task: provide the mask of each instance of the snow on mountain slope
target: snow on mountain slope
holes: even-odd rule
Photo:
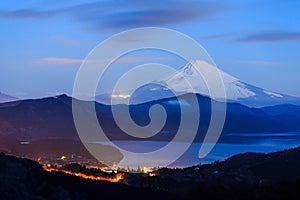
[[[175,74],[163,80],[158,81],[171,86],[178,92],[185,92],[183,93],[194,92],[187,88],[183,87],[187,84],[182,84],[185,78],[192,86],[195,92],[203,95],[210,96],[210,92],[209,92],[205,81],[200,73],[199,74],[200,69],[196,70],[201,66],[210,65],[203,61],[198,60],[188,63],[183,67]],[[244,83],[240,81],[236,78],[220,70],[219,70],[221,77],[223,81],[226,93],[226,97],[229,99],[234,100],[241,98],[245,98],[256,95],[255,93],[246,87]],[[203,69],[210,67],[208,66]]]
[[[124,92],[113,96],[113,98],[118,98],[118,96],[124,97],[125,93],[127,98],[130,98],[130,104],[135,104],[172,97],[176,94],[167,88],[173,88],[177,95],[180,95],[188,93],[195,93],[210,97],[211,96],[205,81],[202,76],[203,70],[209,70],[212,66],[205,62],[200,60],[196,60],[188,63],[181,68],[176,72],[164,78],[145,85],[139,88],[132,93],[131,91]],[[259,107],[285,103],[300,104],[300,98],[290,96],[269,91],[246,83],[230,75],[219,69],[218,70],[223,82],[226,95],[226,101],[241,103],[248,106]],[[95,98],[96,100],[102,103],[110,104],[111,95],[100,95]],[[188,81],[192,87],[192,89],[186,85],[184,81]],[[211,89],[216,89],[221,85],[214,85]],[[118,102],[122,103],[122,98],[120,98]],[[209,82],[213,82],[215,80],[209,80]],[[206,77],[210,79],[214,77]],[[133,93],[132,96],[127,95]],[[215,99],[219,101],[223,99]]]

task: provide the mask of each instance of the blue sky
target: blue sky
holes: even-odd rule
[[[188,35],[200,43],[209,53],[219,67],[226,72],[248,83],[270,90],[300,97],[300,55],[300,1],[281,1],[277,0],[255,1],[189,1],[181,0],[139,1],[135,0],[97,1],[70,0],[54,1],[47,0],[41,1],[3,0],[0,4],[1,45],[0,50],[0,92],[23,98],[54,95],[58,93],[66,93],[71,94],[75,77],[81,62],[96,45],[113,34],[132,28],[151,26],[170,28]],[[170,61],[170,56],[160,52],[144,52],[130,55],[126,62],[121,63],[125,68],[142,62],[147,62],[152,59],[159,61],[168,60],[168,64],[174,65],[174,68],[178,68],[183,64],[174,60]]]

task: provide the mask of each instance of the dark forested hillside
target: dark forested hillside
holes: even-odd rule
[[[0,152],[0,199],[195,199],[195,197],[206,199],[298,199],[300,194],[299,188],[300,186],[300,147],[294,149],[267,154],[255,153],[250,153],[240,154],[232,157],[223,162],[215,162],[211,164],[197,166],[181,169],[171,169],[163,168],[153,172],[156,176],[149,176],[146,174],[126,173],[122,182],[126,184],[108,182],[85,179],[60,172],[47,172],[36,162],[25,159],[5,155]],[[74,169],[78,171],[87,169],[78,165],[70,165],[68,169]]]
[[[61,138],[79,140],[79,138],[74,124],[72,112],[72,98],[65,95],[34,100],[25,100],[14,102],[0,104],[0,134],[9,135],[20,140],[31,140],[55,138]],[[232,133],[243,133],[248,132],[252,133],[261,132],[267,133],[270,132],[286,132],[299,130],[299,117],[292,109],[297,106],[291,106],[283,112],[275,115],[269,110],[272,108],[261,109],[251,108],[235,103],[227,103],[227,111],[223,134]],[[151,140],[163,140],[167,141],[173,138],[177,131],[180,123],[180,108],[176,98],[170,98],[130,106],[130,111],[132,119],[139,125],[147,125],[150,121],[148,113],[151,106],[158,103],[164,107],[168,115],[167,121],[161,132],[148,139]],[[110,106],[96,103],[95,106],[99,122],[108,137],[112,140],[135,140],[136,138],[124,133],[116,124],[113,118]],[[210,121],[211,113],[211,99],[198,95],[198,106],[200,110],[200,119],[198,133],[195,140],[201,141],[205,134]],[[186,102],[187,110],[193,113],[195,109],[192,105],[189,105],[191,95],[187,94],[179,97],[180,100]],[[81,102],[87,113],[90,112],[94,103],[90,104],[85,102]],[[114,105],[114,108],[121,111],[125,105]],[[187,123],[197,123],[192,120]],[[184,132],[189,132],[189,129]],[[217,104],[224,104],[220,102]]]

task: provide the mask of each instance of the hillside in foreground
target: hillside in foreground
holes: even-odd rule
[[[105,181],[95,181],[74,176],[59,172],[47,172],[43,170],[42,166],[36,162],[26,159],[18,158],[0,153],[0,199],[77,199],[123,199],[127,197],[131,199],[146,199],[169,198],[170,194],[152,189],[148,188],[137,188],[123,184],[117,183],[112,183]]]
[[[299,186],[300,188],[300,147],[292,149],[268,154],[256,153],[248,153],[236,155],[222,162],[215,162],[211,164],[194,166],[182,169],[171,169],[163,168],[148,174],[124,173],[124,179],[119,183],[112,183],[105,181],[97,181],[78,177],[61,172],[48,172],[44,171],[41,165],[33,161],[0,154],[0,199],[113,199],[195,199],[195,196],[207,199],[297,199],[300,195]],[[84,167],[76,166],[77,173],[82,170],[92,172]]]

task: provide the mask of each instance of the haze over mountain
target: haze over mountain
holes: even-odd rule
[[[117,98],[118,102],[123,103],[126,98],[130,98],[130,103],[133,104],[145,103],[145,102],[167,98],[176,96],[169,88],[173,88],[175,92],[179,95],[190,93],[194,93],[210,97],[210,93],[202,76],[199,72],[204,70],[208,71],[213,66],[201,60],[196,60],[188,63],[181,68],[176,72],[167,77],[164,78],[145,85],[139,88],[135,91],[125,91],[113,95],[109,94],[105,94],[96,96],[96,101],[106,104],[111,104],[111,98]],[[287,95],[266,90],[244,82],[234,77],[219,69],[220,75],[223,81],[227,101],[240,103],[248,106],[259,107],[281,104],[285,103],[300,104],[300,98],[294,97]],[[183,83],[187,81],[192,85],[192,89]],[[220,87],[219,85],[215,85],[212,89],[216,90],[214,87]],[[214,99],[218,101],[223,99]],[[207,78],[213,78],[212,76]]]
[[[17,100],[17,98],[15,97],[10,96],[6,94],[0,92],[0,103],[8,102]]]

